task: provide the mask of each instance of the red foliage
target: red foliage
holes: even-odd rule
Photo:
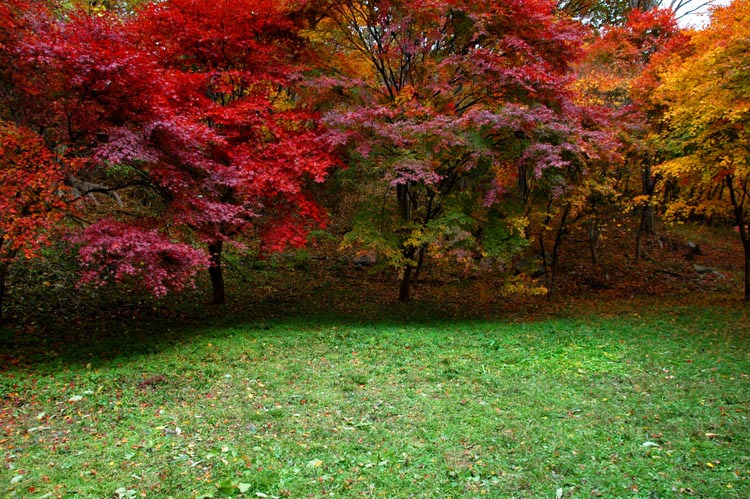
[[[33,256],[48,239],[45,231],[61,218],[65,205],[61,196],[64,187],[62,170],[39,136],[28,130],[0,121],[0,262],[12,260],[20,250],[27,257]]]
[[[673,14],[670,10],[653,9],[643,12],[636,9],[628,14],[626,22],[623,26],[610,26],[604,34],[596,39],[588,48],[587,55],[589,63],[599,67],[599,71],[607,69],[612,79],[621,78],[632,80],[638,77],[653,58],[669,51],[668,47],[681,42],[685,37],[680,31]]]
[[[7,0],[0,5],[0,117],[26,127],[13,129],[28,139],[28,154],[39,156],[39,164],[27,167],[30,158],[20,153],[6,160],[21,172],[4,186],[9,216],[19,228],[10,239],[19,248],[35,249],[31,229],[50,224],[27,222],[17,206],[36,206],[24,196],[29,188],[48,205],[30,210],[47,221],[59,216],[64,207],[57,186],[65,177],[85,199],[97,192],[131,204],[106,212],[107,205],[89,211],[92,223],[78,239],[87,280],[98,283],[137,276],[157,296],[189,284],[196,270],[209,265],[208,255],[190,245],[199,244],[214,248],[210,264],[220,266],[220,242],[241,245],[245,237],[258,237],[269,252],[305,244],[309,229],[326,223],[326,213],[312,200],[311,185],[323,181],[336,162],[333,146],[350,145],[351,157],[375,167],[381,187],[396,194],[394,238],[382,239],[399,247],[390,253],[401,267],[414,268],[416,251],[423,253],[432,240],[463,241],[483,232],[472,226],[498,207],[502,191],[516,188],[523,203],[533,202],[533,191],[557,200],[590,173],[593,164],[612,162],[616,148],[608,106],[577,102],[572,86],[573,68],[584,55],[582,26],[558,13],[552,0],[409,0],[310,2],[303,0],[167,0],[150,3],[126,17],[68,9],[52,13],[54,3],[37,0]],[[606,66],[608,78],[631,78],[677,31],[671,14],[661,11],[633,12],[623,28],[611,28],[590,48],[591,65]],[[332,60],[317,83],[329,131],[300,95],[302,77],[312,61],[305,23],[313,18],[322,26],[312,37]],[[424,237],[436,220],[460,236]],[[308,16],[308,3],[320,8],[320,16]],[[610,85],[610,95],[622,93],[624,85]]]
[[[92,270],[116,277],[140,274],[146,286],[157,294],[183,287],[191,275],[186,266],[203,266],[207,260],[184,248],[187,241],[230,241],[254,230],[267,237],[270,250],[304,243],[308,228],[325,222],[325,216],[307,194],[309,182],[321,182],[336,161],[321,137],[316,115],[300,107],[289,91],[302,69],[303,45],[294,8],[278,2],[255,0],[171,0],[153,4],[129,20],[71,10],[62,19],[34,6],[33,0],[14,0],[0,11],[9,15],[0,26],[0,44],[9,51],[0,58],[0,78],[7,83],[0,91],[16,121],[42,131],[50,146],[68,156],[90,158],[87,169],[79,174],[90,184],[114,193],[121,187],[104,185],[113,166],[126,165],[130,173],[116,182],[132,190],[138,188],[161,199],[156,212],[144,217],[108,217],[96,222],[80,237],[82,262],[89,269],[86,279],[94,281]]]
[[[300,108],[287,92],[302,69],[300,58],[304,50],[294,12],[283,3],[260,0],[173,1],[151,5],[130,27],[132,38],[158,61],[158,75],[166,89],[160,93],[159,114],[174,117],[146,127],[150,131],[148,147],[163,158],[155,164],[154,173],[163,188],[174,190],[173,217],[197,231],[205,241],[231,238],[251,225],[262,227],[261,234],[276,234],[267,241],[268,248],[279,249],[287,244],[277,236],[288,232],[290,245],[301,245],[307,226],[324,223],[325,218],[306,193],[308,182],[321,182],[336,161],[320,136],[316,114]],[[164,157],[179,158],[177,163]]]
[[[571,65],[582,56],[581,43],[585,32],[580,25],[554,14],[554,3],[546,0],[517,0],[498,2],[452,0],[432,1],[380,2],[377,8],[371,8],[354,1],[341,1],[342,6],[330,8],[329,16],[346,31],[360,34],[350,44],[350,55],[371,62],[374,81],[365,81],[357,74],[344,78],[323,78],[319,84],[341,94],[343,89],[357,89],[349,103],[333,102],[338,107],[327,115],[327,125],[348,131],[347,137],[361,156],[373,158],[386,170],[385,178],[391,186],[424,184],[444,191],[456,171],[468,172],[487,157],[497,164],[508,164],[508,150],[518,148],[522,141],[530,143],[542,142],[527,154],[520,150],[514,159],[526,162],[534,155],[545,161],[534,161],[533,169],[538,174],[549,166],[560,166],[566,162],[559,157],[566,154],[561,147],[549,143],[552,135],[572,136],[578,133],[579,110],[572,105],[572,95],[568,89]],[[508,137],[518,138],[512,148],[508,146]],[[483,136],[484,144],[478,145],[477,135]]]
[[[179,291],[191,284],[197,271],[208,267],[209,262],[206,254],[186,244],[175,243],[155,229],[147,229],[110,220],[104,220],[87,228],[76,240],[81,246],[80,254],[81,262],[85,269],[82,281],[100,285],[106,284],[109,279],[120,282],[129,277],[139,276],[145,288],[157,296],[163,296],[170,290]]]

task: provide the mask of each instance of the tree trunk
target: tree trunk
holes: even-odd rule
[[[407,222],[411,220],[411,209],[412,205],[411,194],[411,189],[409,183],[405,184],[399,184],[396,186],[397,190],[397,197],[400,215],[403,221]]]
[[[655,219],[654,208],[650,200],[647,205],[643,206],[641,214],[641,220],[642,232],[647,235],[655,235]]]
[[[731,203],[734,211],[735,219],[743,246],[744,258],[744,302],[750,302],[750,236],[745,209],[745,202],[747,191],[747,180],[740,182],[743,189],[741,199],[735,191],[734,181],[735,175],[727,175],[725,180],[729,191]]]
[[[400,281],[398,302],[405,303],[410,301],[410,295],[411,285],[415,268],[410,262],[404,269],[404,273]],[[414,260],[415,252],[415,248],[410,248],[404,255],[408,261]]]
[[[427,250],[426,244],[419,248],[419,254],[416,268],[414,274],[413,278],[414,282],[417,282],[420,276],[424,261],[424,257]]]
[[[212,303],[217,305],[224,304],[226,300],[222,264],[221,260],[223,241],[218,240],[208,246],[210,257],[210,263],[209,272],[213,293]]]
[[[641,259],[647,257],[643,248],[643,240],[646,234],[649,234],[648,229],[648,217],[644,216],[642,212],[641,220],[636,236],[636,250],[635,259],[638,263]],[[643,209],[645,210],[645,206]]]
[[[638,261],[643,257],[643,239],[644,235],[655,235],[655,218],[654,209],[652,201],[656,183],[652,173],[651,161],[649,157],[643,162],[641,171],[642,177],[642,192],[644,196],[648,196],[648,202],[641,207],[640,212],[641,216],[638,230],[636,234],[636,249],[635,260]]]
[[[518,199],[521,203],[525,205],[528,200],[529,192],[526,167],[520,164],[517,169]]]
[[[413,202],[410,182],[405,184],[398,184],[396,187],[399,212],[402,222],[407,223],[412,220],[412,206]],[[398,301],[404,303],[410,301],[410,289],[414,268],[411,263],[407,263],[399,286],[399,294]],[[415,248],[403,249],[404,258],[408,261],[412,261],[415,254]]]
[[[642,168],[642,185],[643,195],[648,196],[648,203],[643,206],[641,210],[641,223],[640,225],[642,232],[648,235],[652,235],[656,232],[654,228],[655,224],[654,208],[651,200],[652,200],[656,184],[655,179],[653,178],[650,160],[648,158]]]
[[[556,291],[556,282],[559,253],[559,248],[561,247],[564,235],[567,231],[567,219],[570,211],[570,207],[569,205],[565,207],[555,239],[552,255],[552,261],[551,284],[549,298],[551,299]]]
[[[548,260],[545,250],[543,235],[544,229],[540,234],[540,247],[542,252],[542,256],[545,274],[545,281],[548,291],[547,298],[550,302],[554,297],[556,293],[556,282],[559,252],[559,248],[562,246],[563,239],[567,231],[567,223],[570,212],[570,205],[566,205],[563,211],[558,228],[557,228],[551,254],[551,261]]]
[[[5,261],[0,261],[0,324],[4,323],[3,306],[6,288],[6,282],[7,274],[9,266],[9,262]]]
[[[636,236],[636,250],[635,259],[637,262],[644,257],[643,242],[644,236],[649,235],[654,235],[654,216],[653,207],[649,200],[649,204],[645,205],[641,208],[641,218],[638,230]]]
[[[405,303],[410,301],[410,294],[412,267],[407,266],[402,277],[399,289],[399,294],[398,301],[401,303]]]
[[[637,232],[636,239],[635,260],[637,262],[639,262],[641,258],[642,254],[642,234],[639,225],[639,229]]]
[[[592,263],[595,265],[599,265],[599,261],[598,246],[601,232],[600,232],[598,219],[596,216],[592,219],[589,231],[589,240]]]

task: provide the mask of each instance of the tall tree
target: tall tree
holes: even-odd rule
[[[636,240],[636,257],[640,257],[642,237],[654,233],[654,213],[653,200],[656,181],[652,169],[658,157],[647,141],[648,132],[660,123],[659,107],[653,105],[650,96],[653,89],[652,80],[641,76],[652,59],[682,40],[682,35],[671,12],[667,10],[652,9],[644,12],[636,10],[630,12],[624,25],[611,27],[593,39],[587,47],[587,55],[579,67],[580,75],[576,86],[582,97],[591,104],[605,106],[614,115],[619,126],[628,168],[619,172],[611,167],[601,178],[603,183],[616,187],[613,182],[619,181],[618,191],[633,200],[632,204],[640,212],[640,222]],[[625,188],[631,175],[636,175],[641,190],[633,192]]]
[[[341,1],[324,2],[324,17],[318,25],[317,39],[331,64],[319,84],[338,99],[326,115],[326,123],[346,132],[350,146],[350,163],[358,172],[369,171],[370,190],[375,194],[344,242],[377,251],[400,272],[399,301],[408,301],[412,284],[427,254],[468,259],[476,251],[502,248],[524,236],[523,208],[532,177],[541,176],[542,170],[561,166],[572,143],[559,138],[570,125],[572,111],[566,85],[570,64],[578,57],[582,31],[577,24],[555,14],[553,3],[543,0],[502,2],[434,1]],[[497,203],[508,187],[519,192],[515,208]]]
[[[321,139],[316,115],[300,106],[293,98],[293,88],[304,68],[305,46],[298,34],[303,26],[301,12],[305,2],[274,2],[262,0],[242,0],[199,1],[173,0],[151,6],[135,21],[133,29],[140,46],[146,48],[158,62],[159,72],[170,81],[179,102],[166,102],[164,107],[201,124],[213,151],[208,170],[193,176],[197,190],[178,202],[183,224],[191,228],[208,245],[211,261],[210,270],[215,302],[224,301],[221,255],[223,244],[251,228],[260,234],[268,250],[281,250],[287,245],[304,246],[308,227],[325,222],[325,215],[308,193],[307,182],[321,182],[335,162],[326,144]]]
[[[221,258],[224,243],[240,244],[244,234],[258,234],[270,251],[305,243],[307,229],[325,221],[325,215],[308,194],[308,183],[322,181],[334,161],[326,144],[318,139],[321,131],[314,114],[297,107],[290,91],[302,69],[303,48],[295,13],[299,6],[259,0],[217,1],[174,0],[152,4],[137,14],[123,19],[115,13],[72,10],[60,18],[42,17],[18,46],[16,57],[26,65],[12,73],[22,121],[43,132],[49,143],[63,154],[88,158],[87,167],[67,179],[82,200],[91,195],[100,196],[100,202],[89,205],[87,217],[91,223],[79,238],[86,279],[100,283],[105,279],[138,278],[156,294],[183,287],[200,267],[209,266],[215,304],[225,300]],[[193,248],[197,244],[203,244],[207,252]]]
[[[670,182],[680,187],[670,201],[670,213],[674,216],[710,216],[732,220],[740,236],[744,250],[745,265],[744,296],[746,301],[750,301],[750,182],[750,67],[747,55],[750,48],[750,0],[735,0],[730,6],[715,11],[707,29],[693,33],[687,50],[675,53],[663,66],[662,84],[658,89],[658,97],[667,109],[666,116],[668,128],[660,138],[666,141],[666,153],[674,157],[658,167],[665,179],[664,186]]]

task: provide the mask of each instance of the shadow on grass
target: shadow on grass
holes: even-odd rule
[[[261,331],[268,335],[289,334],[276,326],[293,324],[302,328],[340,325],[361,326],[376,323],[383,325],[423,324],[428,325],[481,318],[467,314],[459,317],[444,307],[436,307],[428,303],[414,302],[406,304],[368,304],[360,309],[344,312],[338,308],[324,309],[307,300],[290,302],[279,297],[271,297],[265,300],[241,304],[233,303],[223,306],[206,305],[188,300],[163,304],[147,309],[133,310],[129,313],[117,312],[92,316],[80,316],[72,320],[57,319],[25,324],[12,323],[0,328],[0,361],[4,368],[62,369],[88,364],[97,365],[159,353],[178,345],[193,341],[199,338],[213,338],[235,334],[237,329]]]
[[[472,283],[460,282],[454,285],[419,285],[414,302],[403,304],[392,301],[395,292],[394,281],[363,278],[361,274],[338,275],[295,272],[272,282],[259,282],[229,289],[230,303],[222,306],[206,305],[207,289],[202,288],[160,301],[136,292],[113,288],[87,293],[76,308],[68,309],[52,300],[50,295],[25,296],[23,301],[16,300],[15,320],[0,328],[0,372],[7,369],[54,370],[89,364],[96,365],[158,353],[202,337],[214,337],[235,334],[237,329],[261,331],[268,335],[289,334],[275,327],[281,324],[292,324],[303,329],[320,326],[413,325],[433,326],[467,321],[530,322],[555,318],[605,317],[689,312],[696,307],[717,307],[729,310],[743,310],[738,297],[720,293],[706,293],[667,297],[647,296],[613,300],[605,296],[594,299],[590,296],[564,298],[550,302],[541,297],[505,297],[489,292],[485,284],[477,283],[478,289],[471,288]]]

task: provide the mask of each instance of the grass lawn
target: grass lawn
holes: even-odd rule
[[[2,391],[0,497],[456,497],[601,497],[652,498],[685,497],[750,498],[750,327],[742,309],[660,307],[644,314],[510,321],[383,319],[379,322],[319,316],[168,330],[154,322],[147,341],[124,330],[103,341],[50,347],[32,360],[5,365],[0,377]]]

